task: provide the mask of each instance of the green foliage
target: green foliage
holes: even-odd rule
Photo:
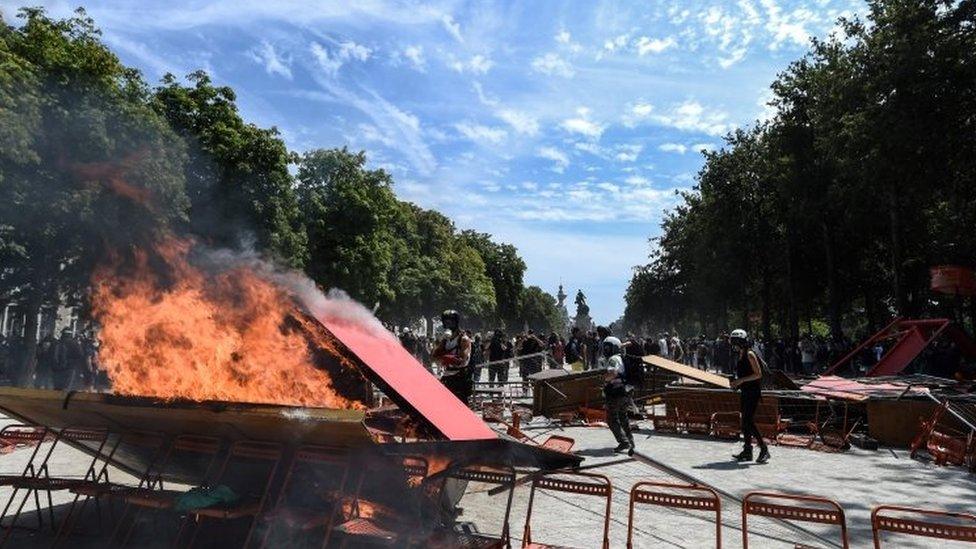
[[[367,305],[390,302],[394,295],[389,278],[392,265],[396,233],[394,224],[398,207],[389,175],[383,170],[365,170],[366,155],[342,150],[316,150],[305,153],[299,163],[297,191],[304,224],[309,240],[309,260],[305,271],[322,286],[340,288]]]
[[[530,286],[522,290],[519,329],[524,324],[536,331],[543,334],[550,332],[563,333],[566,329],[561,313],[558,308],[556,299],[551,295],[537,286]]]
[[[300,268],[307,259],[307,239],[288,167],[293,159],[275,128],[264,129],[245,122],[237,111],[235,93],[231,88],[214,86],[206,72],[196,72],[189,76],[190,86],[183,86],[173,75],[165,75],[161,86],[155,90],[153,105],[189,143],[190,159],[185,172],[186,187],[192,203],[190,229],[215,245],[236,247],[251,235],[240,233],[242,227],[254,232],[259,248],[287,265]]]
[[[773,83],[775,119],[727,136],[723,150],[708,154],[695,190],[663,221],[664,231],[649,265],[637,269],[627,292],[627,324],[667,328],[680,325],[701,329],[725,328],[759,318],[760,331],[769,336],[774,324],[795,337],[801,318],[824,318],[831,333],[839,334],[845,326],[861,325],[854,317],[867,314],[869,328],[894,314],[909,315],[937,312],[928,289],[927,267],[948,262],[972,265],[976,250],[976,235],[971,231],[976,213],[976,36],[974,12],[968,4],[934,0],[878,0],[870,3],[869,22],[841,21],[844,33],[826,41],[814,41],[808,54],[793,64]]]
[[[0,233],[0,250],[5,268],[1,274],[4,289],[26,294],[29,301],[52,300],[87,285],[91,264],[99,258],[104,244],[126,242],[160,225],[185,219],[187,202],[180,173],[186,158],[184,144],[147,104],[148,90],[136,72],[123,66],[102,43],[91,19],[79,10],[74,18],[51,20],[40,9],[22,10],[23,25],[18,28],[0,24],[0,148],[0,218],[5,226]],[[117,182],[121,180],[148,193],[147,206],[135,214],[123,205],[130,202]]]
[[[523,278],[527,266],[518,254],[517,249],[510,244],[499,244],[491,241],[491,235],[470,230],[461,232],[461,239],[468,245],[477,251],[485,263],[487,276],[490,278],[496,301],[495,311],[485,319],[499,324],[516,325],[520,314],[522,293],[524,289]]]
[[[301,267],[324,288],[341,288],[369,306],[376,304],[382,319],[404,323],[451,308],[461,310],[469,326],[530,319],[535,326],[554,326],[548,300],[523,286],[524,262],[512,245],[494,243],[488,234],[458,231],[446,216],[397,199],[389,173],[368,168],[365,153],[338,149],[309,151],[300,157],[289,152],[275,129],[262,129],[241,119],[233,89],[215,85],[203,71],[191,74],[185,83],[168,74],[157,88],[150,89],[137,71],[124,66],[102,43],[92,20],[79,10],[74,18],[52,20],[40,9],[23,10],[24,25],[13,27],[0,20],[0,300],[21,299],[31,311],[67,295],[80,297],[105,249],[123,250],[162,231],[190,232],[211,245],[237,247],[253,236],[257,250],[291,266]],[[531,297],[529,309],[521,308],[524,296]],[[288,170],[297,162],[297,176]]]

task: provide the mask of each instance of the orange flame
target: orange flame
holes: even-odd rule
[[[115,394],[323,407],[337,409],[364,409],[364,403],[338,392],[329,371],[317,367],[316,353],[324,350],[341,369],[356,369],[323,334],[302,325],[310,321],[296,309],[295,301],[287,291],[246,265],[211,273],[195,266],[189,259],[193,242],[166,236],[150,254],[138,249],[130,265],[117,259],[97,269],[93,278],[92,312],[99,325],[99,359],[108,374]]]

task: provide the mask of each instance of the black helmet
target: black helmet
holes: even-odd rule
[[[460,314],[456,310],[450,309],[442,312],[441,317],[442,324],[446,329],[457,330],[460,326]]]

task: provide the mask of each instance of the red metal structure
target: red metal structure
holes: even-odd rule
[[[865,349],[879,342],[887,343],[887,351],[875,365],[865,374],[869,377],[890,376],[899,374],[930,344],[941,335],[951,338],[959,348],[963,355],[969,358],[976,358],[976,343],[964,331],[947,319],[909,319],[897,318],[888,325],[873,335],[825,371],[822,375],[832,375],[843,370]]]
[[[602,537],[602,549],[610,549],[609,530],[612,490],[611,481],[605,476],[596,474],[577,472],[555,472],[549,475],[538,476],[533,479],[531,487],[523,536],[523,549],[538,549],[558,547],[532,541],[531,520],[536,491],[541,490],[596,497],[603,499],[605,503]]]
[[[872,530],[875,549],[881,549],[881,531],[904,534],[910,536],[976,543],[976,515],[887,505],[881,505],[872,510]]]
[[[721,505],[719,496],[715,491],[707,487],[670,483],[645,481],[636,483],[632,488],[630,495],[627,540],[627,549],[633,549],[634,506],[638,503],[672,508],[714,512],[716,529],[716,549],[721,549]]]
[[[323,318],[323,323],[330,332],[368,367],[372,374],[371,379],[393,400],[403,408],[415,411],[430,423],[448,439],[453,441],[464,440],[495,439],[498,435],[430,373],[393,338],[381,338],[356,325]]]
[[[976,295],[976,280],[973,269],[966,267],[951,265],[930,267],[930,274],[931,278],[930,287],[935,292],[951,295],[964,296],[971,296]]]
[[[842,507],[834,501],[829,499],[820,497],[766,492],[750,492],[742,499],[742,525],[743,549],[748,549],[748,527],[747,520],[749,515],[760,516],[783,520],[807,522],[840,526],[841,540],[843,549],[848,549],[849,545],[845,514]]]

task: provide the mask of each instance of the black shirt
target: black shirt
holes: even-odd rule
[[[736,379],[740,379],[752,375],[753,369],[748,357],[749,357],[750,352],[745,353],[740,355],[736,364]],[[759,393],[761,389],[761,379],[758,379],[749,381],[739,386],[739,389],[744,393]]]

